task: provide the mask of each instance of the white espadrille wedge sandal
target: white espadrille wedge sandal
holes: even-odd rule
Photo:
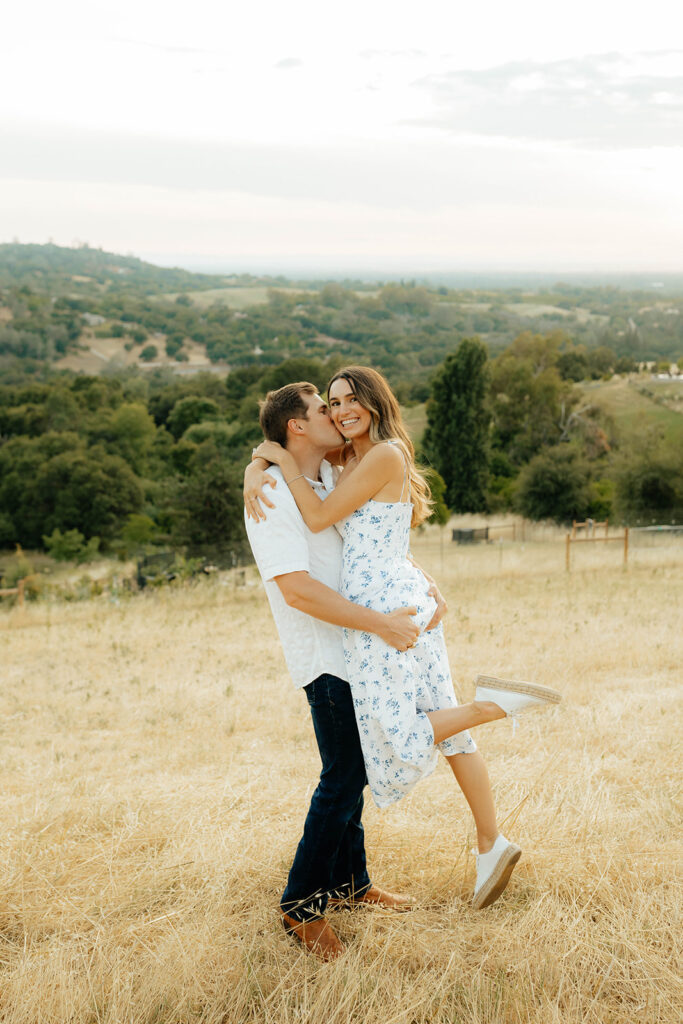
[[[508,680],[490,676],[478,675],[476,681],[475,701],[486,701],[495,703],[504,711],[506,715],[514,719],[521,713],[537,708],[545,707],[559,703],[562,699],[562,695],[554,689],[530,682]]]
[[[482,909],[494,903],[505,889],[515,866],[519,860],[522,852],[520,848],[506,839],[503,835],[499,834],[491,850],[484,854],[476,854],[477,874],[472,904],[474,909]]]

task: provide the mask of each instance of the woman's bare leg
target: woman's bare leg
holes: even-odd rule
[[[457,733],[470,729],[476,726],[507,717],[505,713],[496,703],[488,701],[475,701],[470,703],[451,708],[427,712],[434,734],[434,742],[437,744]]]
[[[477,832],[477,838],[479,853],[486,853],[491,849],[498,834],[495,808],[487,769],[483,758],[478,750],[471,753],[460,753],[446,757],[473,815]]]

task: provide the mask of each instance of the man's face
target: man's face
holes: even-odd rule
[[[307,406],[307,420],[297,420],[303,426],[305,435],[311,444],[324,451],[337,447],[343,443],[343,439],[331,420],[328,407],[318,394],[312,395],[306,394],[302,396]]]

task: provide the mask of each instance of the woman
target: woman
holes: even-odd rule
[[[383,377],[369,367],[348,367],[332,377],[327,391],[331,418],[347,442],[347,457],[335,490],[322,502],[301,474],[292,454],[274,442],[262,442],[254,455],[278,464],[307,525],[315,533],[335,523],[344,540],[341,593],[349,600],[385,612],[404,605],[415,605],[420,635],[409,651],[399,653],[374,635],[353,630],[344,630],[344,651],[370,787],[376,803],[382,808],[403,796],[422,777],[435,770],[438,747],[446,757],[475,817],[479,850],[474,906],[487,906],[501,894],[522,851],[499,834],[486,766],[467,729],[559,698],[559,694],[541,687],[483,679],[473,703],[458,707],[453,689],[441,625],[425,632],[438,603],[429,592],[431,582],[409,556],[409,529],[427,519],[430,507],[428,486],[414,464],[414,449],[403,425],[399,405]]]

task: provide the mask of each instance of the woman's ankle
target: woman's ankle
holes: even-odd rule
[[[502,719],[506,717],[505,711],[497,704],[491,701],[475,701],[472,702],[472,706],[481,718],[481,722],[488,722]]]
[[[484,854],[490,851],[494,845],[499,833],[497,829],[492,833],[477,833],[477,845],[479,854]]]

